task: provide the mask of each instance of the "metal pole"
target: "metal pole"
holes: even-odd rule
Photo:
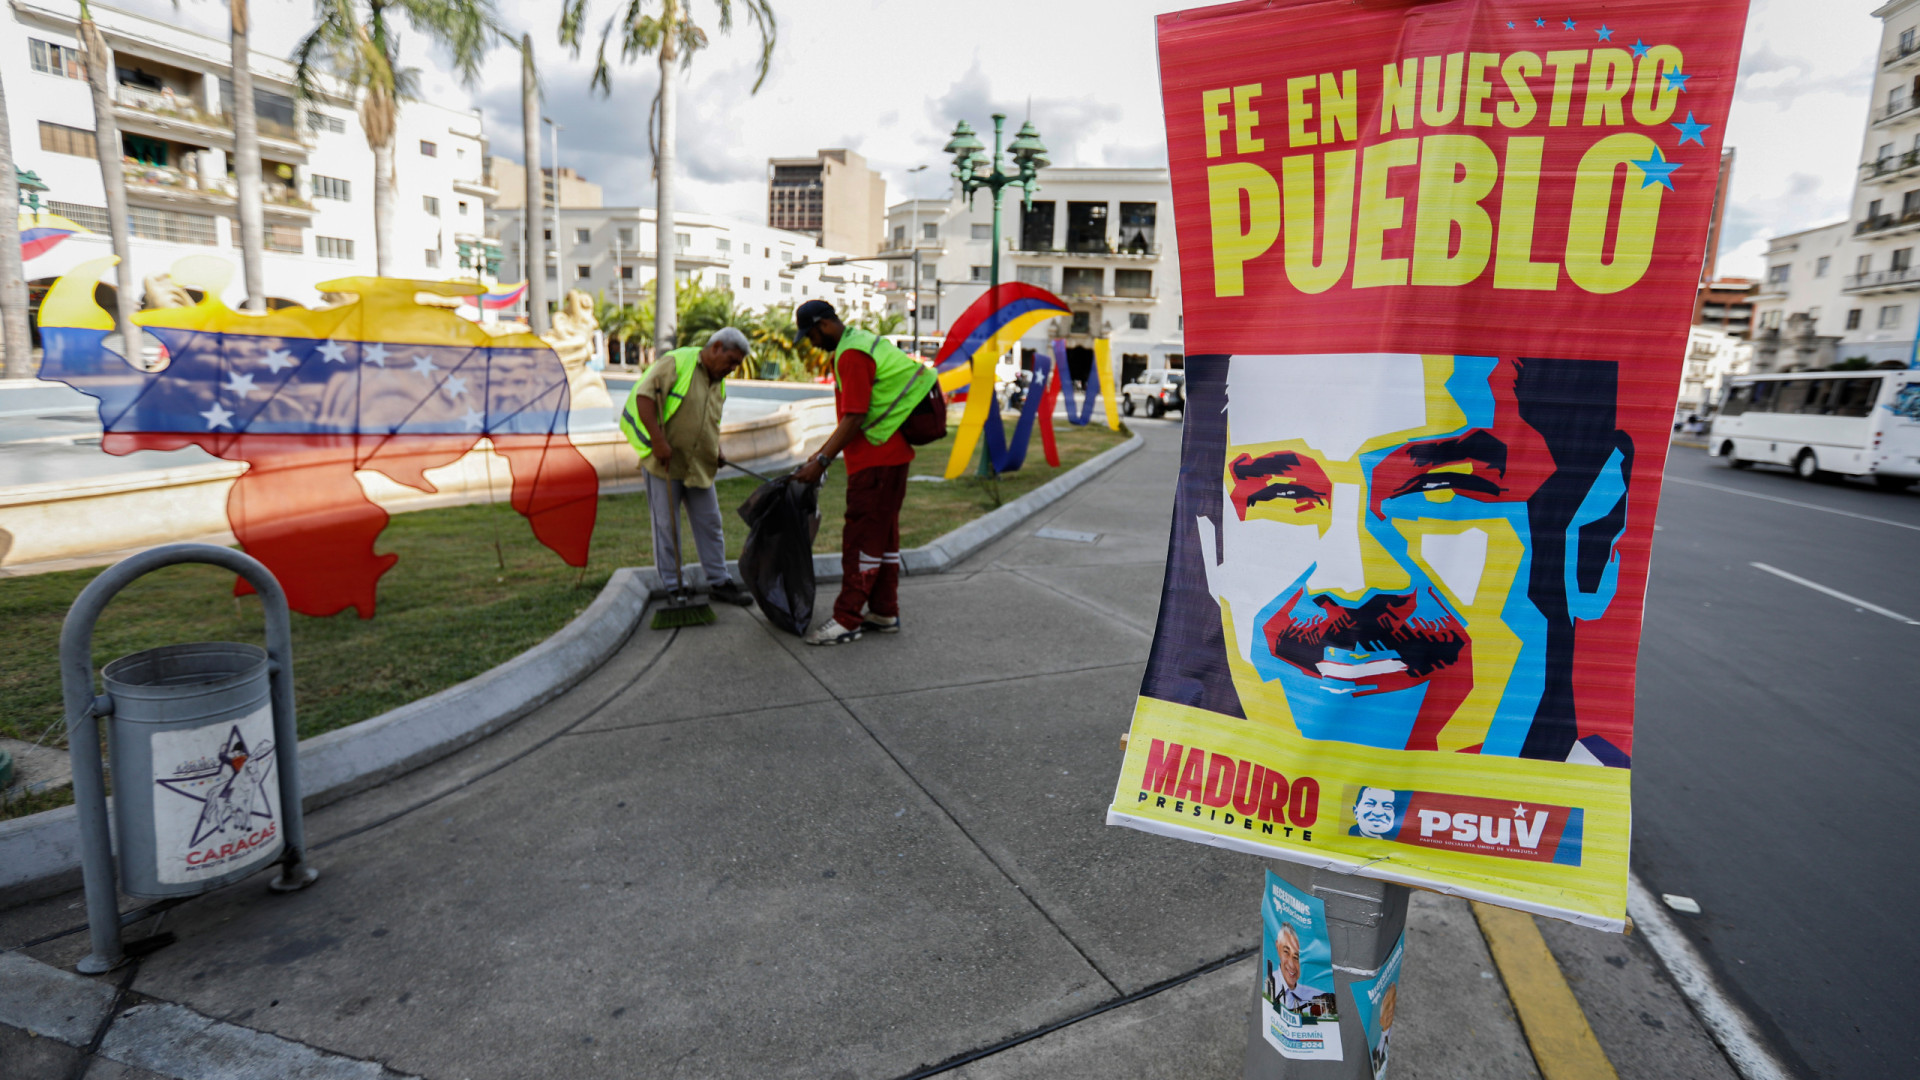
[[[549,125],[552,163],[551,172],[553,196],[552,227],[556,257],[556,301],[563,301],[568,290],[567,280],[564,276],[567,263],[567,253],[566,242],[561,230],[561,181],[558,162],[558,134],[562,126],[551,119],[543,117],[543,121]]]
[[[917,360],[920,356],[920,299],[919,294],[921,269],[917,184],[910,181],[909,192],[912,208],[912,223],[908,240],[913,257],[912,320],[913,354]],[[906,170],[910,176],[925,171],[928,166],[924,165]]]
[[[261,595],[270,668],[269,675],[284,830],[281,875],[271,884],[274,891],[292,891],[316,880],[318,871],[306,864],[292,674],[290,616],[284,591],[266,566],[239,551],[204,543],[176,543],[150,549],[121,561],[96,577],[75,600],[63,622],[60,645],[63,703],[72,760],[91,951],[75,965],[84,974],[100,974],[124,963],[117,899],[117,887],[99,747],[97,718],[112,713],[111,699],[93,694],[92,636],[96,621],[109,602],[128,584],[152,570],[182,563],[204,563],[222,567],[244,578]]]
[[[1001,169],[1002,144],[1005,114],[994,113],[992,117],[994,125],[994,138],[992,167],[989,184],[992,195],[992,248],[990,258],[990,295],[996,292],[999,282],[1002,197],[1005,188],[1006,178]],[[986,440],[980,440],[980,458],[976,474],[982,478],[991,478],[996,474]],[[1001,341],[997,332],[994,337],[994,360],[996,371],[1001,349]],[[997,388],[990,386],[989,393],[997,392]]]

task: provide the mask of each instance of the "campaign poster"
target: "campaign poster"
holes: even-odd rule
[[[1406,941],[1404,931],[1374,978],[1352,982],[1350,988],[1368,1044],[1369,1060],[1374,1080],[1384,1080],[1391,1055],[1391,1036],[1397,1009],[1397,988]]]
[[[280,796],[270,704],[263,703],[257,710],[235,721],[195,728],[166,730],[153,734],[151,748],[155,778],[154,821],[158,881],[169,886],[211,879],[276,857],[284,843],[279,828]]]
[[[1625,0],[1553,14],[1510,0],[1440,0],[1421,4],[1239,3],[1159,16],[1160,69],[1183,278],[1188,406],[1161,610],[1109,821],[1166,835],[1425,887],[1620,931],[1625,917],[1635,667],[1655,512],[1738,63],[1747,0]]]
[[[1286,1058],[1337,1061],[1343,1058],[1330,943],[1322,900],[1294,886],[1268,870],[1262,906],[1263,926],[1262,961],[1262,1031],[1266,1040]]]

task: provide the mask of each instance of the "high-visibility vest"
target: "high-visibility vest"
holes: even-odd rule
[[[683,401],[693,379],[700,351],[698,347],[690,346],[669,351],[662,359],[672,359],[675,365],[675,382],[665,401],[659,422],[663,432]],[[652,445],[636,405],[642,393],[644,379],[635,383],[630,392],[621,413],[619,428],[642,460],[651,455]],[[722,381],[715,388],[724,401],[725,385]]]
[[[875,362],[875,375],[870,404],[860,431],[872,445],[881,445],[896,432],[937,383],[937,375],[931,367],[918,361],[886,339],[866,330],[846,328],[834,353],[836,379],[839,379],[839,359],[848,350],[865,351]]]

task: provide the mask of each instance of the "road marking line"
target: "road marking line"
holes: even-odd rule
[[[1912,530],[1920,531],[1919,525],[1841,510],[1823,505],[1762,494],[1716,484],[1689,479],[1668,474],[1667,481],[1690,485],[1823,512]]]
[[[1705,963],[1665,909],[1635,875],[1628,876],[1628,912],[1644,939],[1658,956],[1707,1029],[1744,1080],[1790,1080],[1792,1074],[1772,1055],[1746,1015],[1728,1000]]]
[[[1860,599],[1761,562],[1751,562],[1750,566],[1864,609],[1906,624],[1920,626],[1920,622],[1900,613]]]
[[[1618,1080],[1618,1076],[1598,1042],[1580,1006],[1530,914],[1475,901],[1472,907],[1495,963],[1499,969],[1543,1080]]]

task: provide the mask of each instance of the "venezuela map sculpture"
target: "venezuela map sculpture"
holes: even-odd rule
[[[287,307],[262,315],[232,311],[218,299],[232,268],[209,256],[183,259],[172,268],[173,280],[205,292],[194,306],[141,312],[134,320],[165,349],[165,367],[144,372],[108,347],[113,320],[94,300],[94,290],[114,258],[83,263],[54,284],[40,309],[45,358],[39,374],[99,399],[104,451],[115,455],[196,445],[217,457],[249,464],[228,496],[228,519],[241,546],[276,574],[296,612],[326,617],[352,606],[363,619],[374,615],[377,581],[399,558],[373,549],[390,515],[364,495],[354,472],[368,468],[422,492],[435,490],[425,471],[455,462],[486,438],[512,471],[511,506],[527,519],[537,539],[572,566],[585,566],[597,507],[598,474],[567,436],[570,399],[566,371],[550,346],[530,334],[494,335],[448,310],[419,304],[418,293],[468,297],[484,291],[479,284],[355,277],[320,283],[319,290],[354,295],[351,303],[315,309]]]

